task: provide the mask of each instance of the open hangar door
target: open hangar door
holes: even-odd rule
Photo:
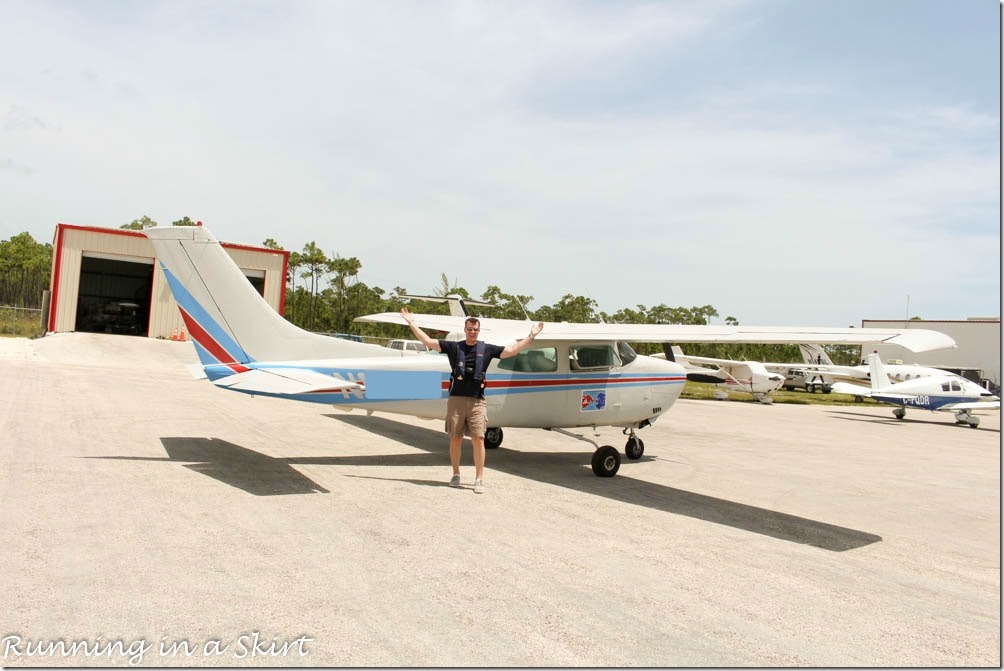
[[[148,331],[154,267],[152,259],[86,252],[82,254],[75,330],[80,331],[147,336]]]

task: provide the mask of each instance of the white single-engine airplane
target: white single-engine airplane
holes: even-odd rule
[[[177,303],[208,379],[221,388],[252,394],[329,404],[342,409],[356,408],[440,419],[444,418],[450,373],[448,358],[438,355],[403,357],[389,348],[309,333],[288,322],[266,303],[208,230],[200,226],[145,229]],[[489,448],[501,445],[502,427],[549,428],[595,445],[591,468],[599,476],[614,476],[622,463],[618,450],[564,430],[581,427],[620,426],[628,437],[624,452],[631,460],[641,458],[645,445],[634,433],[659,418],[678,399],[687,378],[680,364],[634,353],[628,342],[832,342],[836,343],[893,342],[918,351],[956,346],[949,336],[930,330],[855,329],[546,323],[533,348],[523,350],[518,356],[492,362],[488,370],[487,403],[492,426],[485,440]],[[481,318],[481,338],[502,345],[526,335],[529,321]],[[462,332],[463,316],[413,315],[417,326],[449,333]],[[399,312],[357,318],[356,320],[405,324]]]
[[[967,424],[975,429],[981,420],[971,412],[977,409],[1000,409],[1000,399],[979,385],[956,374],[944,372],[940,375],[931,375],[896,383],[890,380],[877,353],[870,353],[867,358],[870,375],[870,388],[846,382],[836,382],[833,386],[834,392],[863,396],[885,403],[899,406],[892,411],[896,419],[904,419],[907,407],[936,411],[954,412],[956,424]]]
[[[758,402],[769,405],[774,401],[770,395],[785,383],[785,375],[769,371],[765,364],[754,361],[743,361],[686,355],[679,346],[664,344],[664,353],[653,356],[677,362],[684,366],[689,381],[715,384],[719,388],[714,392],[717,399],[726,399],[730,391],[746,392],[752,395]]]

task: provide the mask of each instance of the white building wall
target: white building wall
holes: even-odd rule
[[[996,384],[1000,384],[1001,342],[1000,319],[996,317],[961,320],[862,320],[862,328],[920,328],[939,331],[953,338],[958,348],[916,353],[897,345],[880,344],[861,348],[863,355],[876,350],[883,361],[890,359],[900,359],[905,363],[913,363],[933,367],[980,368],[984,378],[992,380]]]

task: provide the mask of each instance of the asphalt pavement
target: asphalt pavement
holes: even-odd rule
[[[683,400],[639,436],[646,442],[643,459],[624,462],[616,478],[596,478],[590,468],[591,446],[554,432],[507,428],[502,448],[488,452],[485,495],[474,495],[469,443],[464,444],[463,487],[447,487],[450,471],[442,422],[235,394],[191,378],[184,365],[197,361],[191,344],[124,336],[61,334],[33,340],[0,337],[0,513],[4,548],[0,584],[0,666],[1000,666],[1000,420],[998,412],[983,412],[979,429],[957,426],[949,413],[912,412],[899,422],[886,406],[812,406]],[[625,437],[615,428],[586,436],[622,449]]]

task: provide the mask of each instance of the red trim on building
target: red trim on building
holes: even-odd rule
[[[141,232],[132,230],[107,228],[103,227],[87,226],[64,224],[57,224],[57,229],[63,229],[76,230],[106,234],[124,235],[134,237],[145,237]]]
[[[286,279],[288,275],[289,252],[283,251],[284,255],[282,274],[282,288],[281,292],[278,312],[280,316],[284,316],[286,292]]]
[[[55,327],[54,321],[57,310],[59,295],[59,281],[61,274],[62,246],[63,242],[63,230],[66,224],[57,224],[54,246],[55,262],[55,266],[51,280],[51,292],[49,310],[47,332],[53,332]]]

